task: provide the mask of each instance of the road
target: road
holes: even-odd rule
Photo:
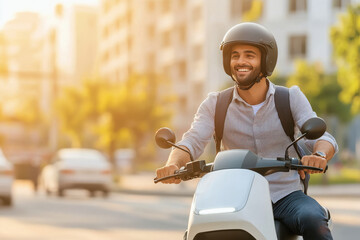
[[[192,198],[186,197],[175,197],[140,195],[135,195],[115,193],[106,199],[100,195],[91,199],[85,191],[69,191],[63,199],[55,196],[48,197],[43,193],[34,194],[30,185],[25,182],[18,182],[14,188],[15,202],[14,207],[8,208],[0,205],[0,240],[38,240],[77,239],[96,240],[101,239],[144,240],[181,239],[187,224],[187,217]],[[334,226],[333,231],[334,239],[357,239],[360,234],[360,198],[340,198],[319,198],[317,199],[331,210]]]

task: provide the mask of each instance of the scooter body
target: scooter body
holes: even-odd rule
[[[250,170],[242,169],[227,169],[208,173],[199,182],[193,200],[190,212],[187,235],[187,240],[214,239],[244,239],[275,240],[277,239],[269,190],[269,185],[266,179],[259,174]]]
[[[254,171],[245,168],[245,166],[256,166],[258,156],[247,150],[231,150],[218,153],[212,167],[212,171],[205,175],[199,182],[193,198],[188,224],[187,235],[187,240],[198,240],[205,239],[209,240],[222,238],[227,240],[244,239],[276,240],[277,238],[269,189],[269,184],[265,177]],[[261,168],[257,168],[257,171],[265,173]],[[293,234],[291,239],[298,239]],[[266,169],[265,165],[262,169]]]

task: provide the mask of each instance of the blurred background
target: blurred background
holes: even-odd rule
[[[14,168],[6,172],[17,180],[28,179],[37,190],[42,169],[53,160],[58,150],[65,148],[78,148],[95,149],[104,154],[111,164],[114,181],[120,182],[123,175],[144,172],[151,172],[165,163],[169,151],[157,149],[152,138],[159,127],[166,126],[174,129],[178,140],[189,127],[197,108],[208,92],[220,90],[233,84],[223,70],[220,43],[225,33],[231,26],[244,21],[253,21],[262,24],[273,33],[278,43],[279,55],[275,73],[269,79],[275,83],[287,86],[298,85],[308,98],[317,114],[326,120],[329,132],[337,139],[340,150],[331,162],[327,175],[313,175],[311,184],[360,183],[360,0],[160,0],[14,0],[10,1],[0,0],[0,145],[4,155]],[[202,158],[210,161],[214,153],[214,144],[210,143]]]
[[[264,25],[274,34],[279,46],[279,55],[276,71],[270,79],[275,83],[288,86],[299,85],[310,101],[314,110],[327,121],[328,131],[336,137],[341,150],[330,164],[336,165],[330,173],[360,181],[360,156],[360,98],[359,1],[341,0],[308,1],[304,0],[228,0],[219,2],[214,0],[147,0],[35,1],[0,1],[0,142],[5,155],[16,165],[16,169],[43,166],[60,148],[94,148],[102,151],[119,171],[153,170],[165,162],[168,151],[161,151],[154,146],[153,134],[160,126],[168,126],[174,129],[179,139],[189,127],[198,106],[210,91],[217,91],[233,84],[223,70],[219,46],[223,36],[230,27],[242,21],[254,21]],[[214,153],[214,145],[210,144],[204,156],[209,160]],[[346,175],[342,168],[354,168],[353,175],[348,170]]]

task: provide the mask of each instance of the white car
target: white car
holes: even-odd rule
[[[45,166],[41,175],[41,183],[47,194],[53,193],[57,193],[58,196],[63,196],[66,189],[85,189],[90,191],[91,196],[94,196],[95,191],[102,191],[106,197],[107,196],[112,183],[111,165],[103,154],[97,150],[89,149],[81,149],[71,148],[59,150],[49,165]]]
[[[4,155],[2,151],[0,149],[0,198],[2,201],[4,205],[8,206],[12,205],[12,188],[14,180],[14,175],[13,166],[7,159]]]

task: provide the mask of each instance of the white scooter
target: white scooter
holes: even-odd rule
[[[265,239],[273,240],[278,239],[301,239],[303,238],[294,234],[278,221],[274,221],[268,181],[263,177],[276,172],[283,172],[302,169],[323,170],[318,168],[302,166],[299,160],[294,158],[288,158],[288,148],[304,137],[311,139],[316,139],[323,135],[326,129],[326,123],[321,118],[311,118],[301,128],[302,135],[287,147],[284,158],[271,159],[261,158],[248,150],[229,150],[218,153],[213,163],[206,164],[204,160],[193,161],[191,154],[185,149],[175,145],[175,135],[169,128],[159,128],[155,138],[158,145],[163,148],[175,147],[184,150],[190,154],[192,161],[172,175],[154,180],[155,183],[170,178],[179,178],[183,180],[188,180],[203,176],[199,182],[193,198],[188,225],[184,238],[188,240],[212,240]]]

